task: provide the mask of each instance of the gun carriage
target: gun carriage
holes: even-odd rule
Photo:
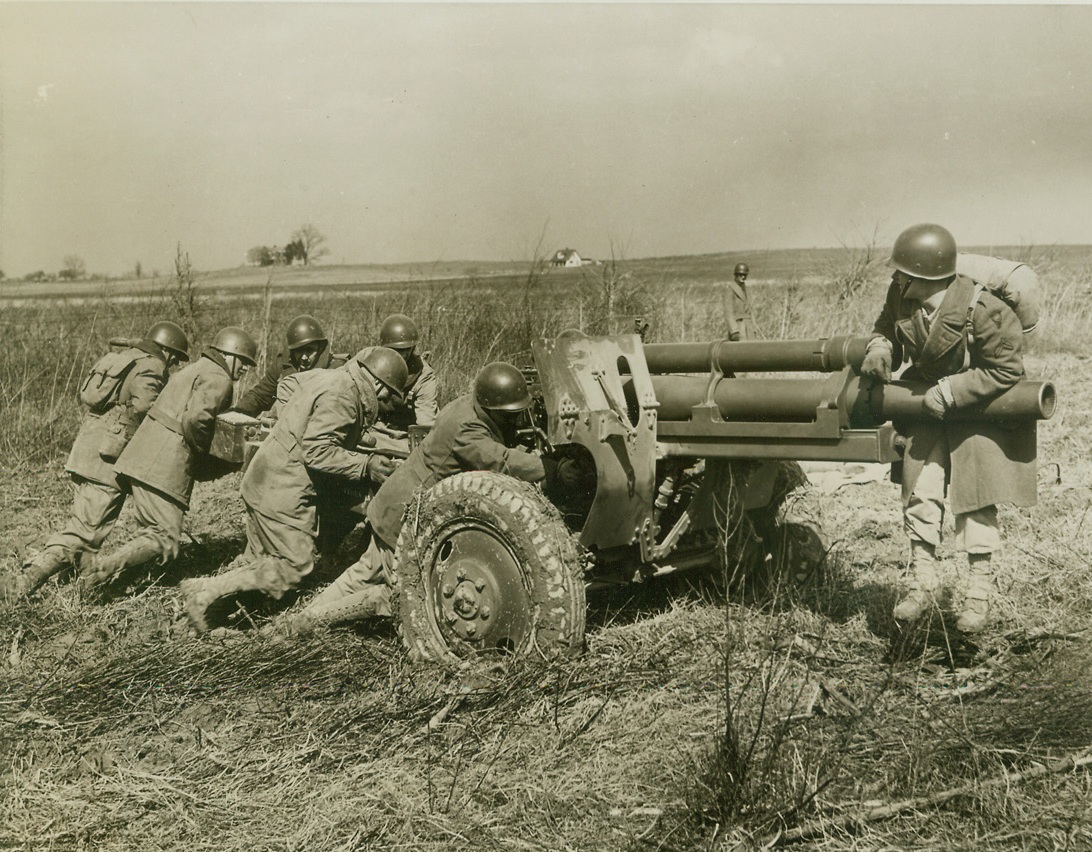
[[[744,574],[756,567],[783,572],[779,580],[803,582],[826,556],[816,528],[786,522],[781,512],[786,496],[805,481],[797,461],[890,462],[900,458],[896,431],[891,423],[927,417],[922,402],[928,384],[903,381],[880,383],[858,375],[868,339],[844,336],[817,340],[645,344],[637,333],[597,337],[569,332],[532,343],[534,366],[526,371],[534,398],[527,431],[556,472],[540,489],[493,472],[467,472],[442,481],[411,501],[397,548],[398,599],[404,640],[413,656],[456,664],[479,653],[555,653],[582,648],[587,589],[633,582],[691,567],[720,563]],[[986,406],[958,411],[954,417],[1007,421],[1034,434],[1038,420],[1053,416],[1056,392],[1050,383],[1023,381]]]

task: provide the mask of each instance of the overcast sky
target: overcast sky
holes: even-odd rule
[[[584,255],[631,257],[863,243],[877,227],[885,245],[907,224],[940,221],[964,244],[1092,243],[1092,6],[632,5],[214,3],[0,4],[0,267],[10,276],[60,268],[65,254],[81,255],[91,271],[168,270],[178,242],[201,270],[239,265],[252,245],[285,243],[295,228],[309,221],[327,236],[333,263],[527,258],[537,248],[574,247]]]

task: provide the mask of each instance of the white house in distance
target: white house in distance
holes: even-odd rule
[[[557,251],[551,258],[551,266],[558,267],[579,267],[585,262],[575,250],[568,248],[564,248]]]

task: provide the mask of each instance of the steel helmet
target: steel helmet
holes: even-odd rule
[[[951,233],[940,225],[924,223],[907,228],[897,238],[887,265],[913,277],[929,280],[938,280],[950,277],[956,273],[956,243]]]
[[[212,344],[212,348],[226,354],[234,355],[247,364],[253,367],[256,363],[257,345],[253,338],[242,328],[229,326],[222,329],[218,332]]]
[[[747,264],[741,262],[736,265],[734,271],[734,275],[745,274],[749,274],[749,268]]]
[[[394,314],[387,317],[382,324],[379,339],[380,345],[394,349],[408,349],[416,346],[419,340],[418,330],[412,319],[402,314]]]
[[[532,401],[525,379],[521,371],[511,364],[504,362],[492,362],[481,369],[475,378],[474,387],[474,396],[477,403],[483,408],[489,410],[521,411],[529,407]]]
[[[379,346],[363,350],[356,356],[356,360],[376,379],[389,389],[394,395],[400,399],[404,397],[404,389],[409,377],[408,369],[405,360],[394,350],[387,347]]]
[[[325,333],[318,321],[311,315],[300,315],[291,321],[287,330],[287,344],[290,351],[317,341],[326,342],[327,340]]]
[[[172,354],[179,359],[185,361],[189,361],[189,342],[187,336],[181,327],[171,321],[160,321],[153,325],[146,335],[146,339],[155,343]]]

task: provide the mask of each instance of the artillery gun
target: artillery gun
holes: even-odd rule
[[[814,528],[779,529],[781,502],[804,478],[796,461],[889,462],[900,458],[893,421],[926,418],[922,402],[928,384],[902,381],[882,384],[858,375],[868,339],[843,336],[820,340],[647,344],[636,334],[596,337],[570,332],[531,344],[535,367],[527,371],[535,396],[529,428],[544,456],[570,475],[549,478],[542,490],[493,472],[463,472],[417,494],[409,506],[397,548],[397,595],[404,640],[412,656],[453,664],[482,653],[562,653],[583,647],[587,588],[625,583],[701,565],[784,565],[791,580],[806,577],[824,555]],[[959,418],[1004,419],[1036,436],[1037,420],[1052,417],[1057,398],[1051,384],[1023,381],[986,406],[959,411]],[[743,379],[736,374],[749,371],[814,375]]]

